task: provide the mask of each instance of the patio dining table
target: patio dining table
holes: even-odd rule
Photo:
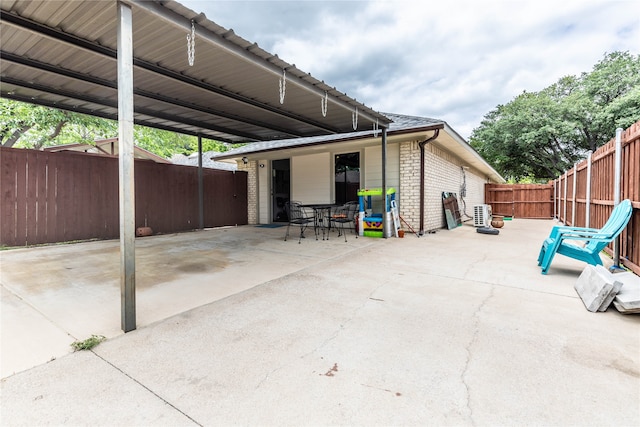
[[[314,214],[314,230],[317,241],[320,230],[322,233],[322,240],[325,240],[325,234],[328,241],[329,237],[329,233],[331,226],[331,210],[339,206],[340,205],[329,203],[322,203],[318,204],[306,204],[300,205],[304,208],[312,209]]]

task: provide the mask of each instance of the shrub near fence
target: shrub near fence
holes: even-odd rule
[[[8,148],[0,148],[0,244],[4,246],[17,246],[91,239],[111,239],[119,237],[119,179],[117,158],[82,153],[62,152],[49,152]],[[135,160],[136,227],[148,226],[158,233],[169,233],[197,229],[199,224],[197,167],[162,164],[146,160]],[[204,227],[229,225],[247,224],[247,173],[203,169],[204,202]]]
[[[553,182],[555,190],[555,216],[565,224],[583,227],[601,228],[609,217],[613,208],[614,198],[615,152],[616,140],[614,138],[596,151],[587,159],[579,163]],[[632,217],[620,240],[620,253],[621,263],[640,275],[640,120],[621,134],[621,200],[630,199],[634,208]],[[591,188],[589,193],[586,192],[589,175],[591,179]],[[610,255],[614,248],[610,244],[606,250]],[[587,218],[587,204],[591,213]]]

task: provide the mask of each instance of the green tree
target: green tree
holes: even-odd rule
[[[40,149],[47,146],[81,143],[91,144],[96,140],[117,137],[118,133],[118,125],[116,121],[24,103],[6,99],[0,99],[0,145],[8,147]],[[181,153],[187,155],[198,151],[197,137],[142,126],[134,125],[134,142],[139,146],[158,155],[169,158],[174,154]],[[203,151],[227,151],[231,145],[217,141],[203,138]]]
[[[85,143],[117,135],[117,123],[112,121],[76,113],[34,105],[6,99],[0,99],[0,137],[1,145],[5,147],[11,147],[41,149],[46,146],[74,143]]]
[[[577,76],[564,76],[556,83],[536,93],[525,92],[504,105],[500,105],[486,115],[478,128],[474,129],[470,142],[499,172],[509,179],[518,180],[529,178],[544,180],[558,176],[573,164],[585,156],[588,150],[594,150],[611,139],[617,127],[627,128],[640,118],[640,56],[634,56],[626,52],[616,52],[605,55],[603,60],[596,64],[591,72]]]
[[[134,139],[136,144],[142,148],[164,157],[169,158],[175,154],[183,154],[187,155],[198,151],[198,144],[197,137],[168,131],[141,126],[135,126],[134,131]],[[228,150],[231,145],[210,139],[202,138],[202,152],[213,151],[223,152]]]

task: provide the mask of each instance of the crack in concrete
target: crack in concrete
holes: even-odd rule
[[[338,336],[365,306],[370,301],[372,296],[380,289],[388,283],[384,282],[379,285],[375,288],[364,298],[361,304],[353,309],[350,316],[343,322],[325,339],[321,343],[311,350],[299,356],[297,359],[303,359],[317,352],[329,343],[337,338]],[[257,383],[255,390],[259,389],[269,378],[273,374],[287,367],[291,363],[288,361],[266,373],[264,377]]]
[[[469,273],[479,264],[485,264],[488,257],[487,253],[482,253],[482,258],[477,260],[470,263],[464,272],[462,276],[464,280],[474,280],[467,277],[469,277]]]
[[[33,304],[28,300],[22,297],[22,295],[12,289],[8,286],[3,283],[0,283],[0,287],[17,299],[23,304],[41,316],[62,332],[75,340],[79,338],[75,336],[43,311],[39,309]]]
[[[305,357],[316,352],[325,346],[330,342],[336,339],[339,334],[344,330],[349,323],[351,323],[356,316],[369,302],[372,296],[380,289],[388,283],[385,282],[380,284],[375,288],[364,298],[362,303],[358,306],[353,309],[350,316],[335,330],[333,334],[332,334],[319,345],[311,351],[306,354],[304,354],[301,358]]]
[[[487,303],[494,295],[495,288],[491,286],[489,295],[484,298],[484,299],[473,314],[474,322],[474,331],[471,339],[465,348],[466,354],[466,359],[460,377],[465,390],[465,401],[469,419],[471,425],[475,425],[473,410],[471,403],[471,395],[472,393],[469,385],[468,385],[466,377],[468,373],[469,367],[472,357],[472,347],[477,343],[479,332],[479,315],[482,311]]]
[[[91,353],[132,381],[160,400],[165,404],[173,409],[198,426],[203,426],[204,424],[199,422],[191,416],[181,409],[175,404],[168,400],[157,392],[135,377],[127,372],[125,370],[103,356],[99,354],[94,350],[90,350]]]

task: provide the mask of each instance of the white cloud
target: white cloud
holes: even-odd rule
[[[588,72],[607,52],[628,50],[637,55],[640,49],[640,1],[451,1],[447,2],[407,1],[213,1],[181,0],[183,4],[198,12],[204,11],[210,19],[275,54],[378,111],[427,116],[445,120],[466,139],[479,124],[483,116],[498,105],[508,102],[523,91],[538,91],[565,76]]]

